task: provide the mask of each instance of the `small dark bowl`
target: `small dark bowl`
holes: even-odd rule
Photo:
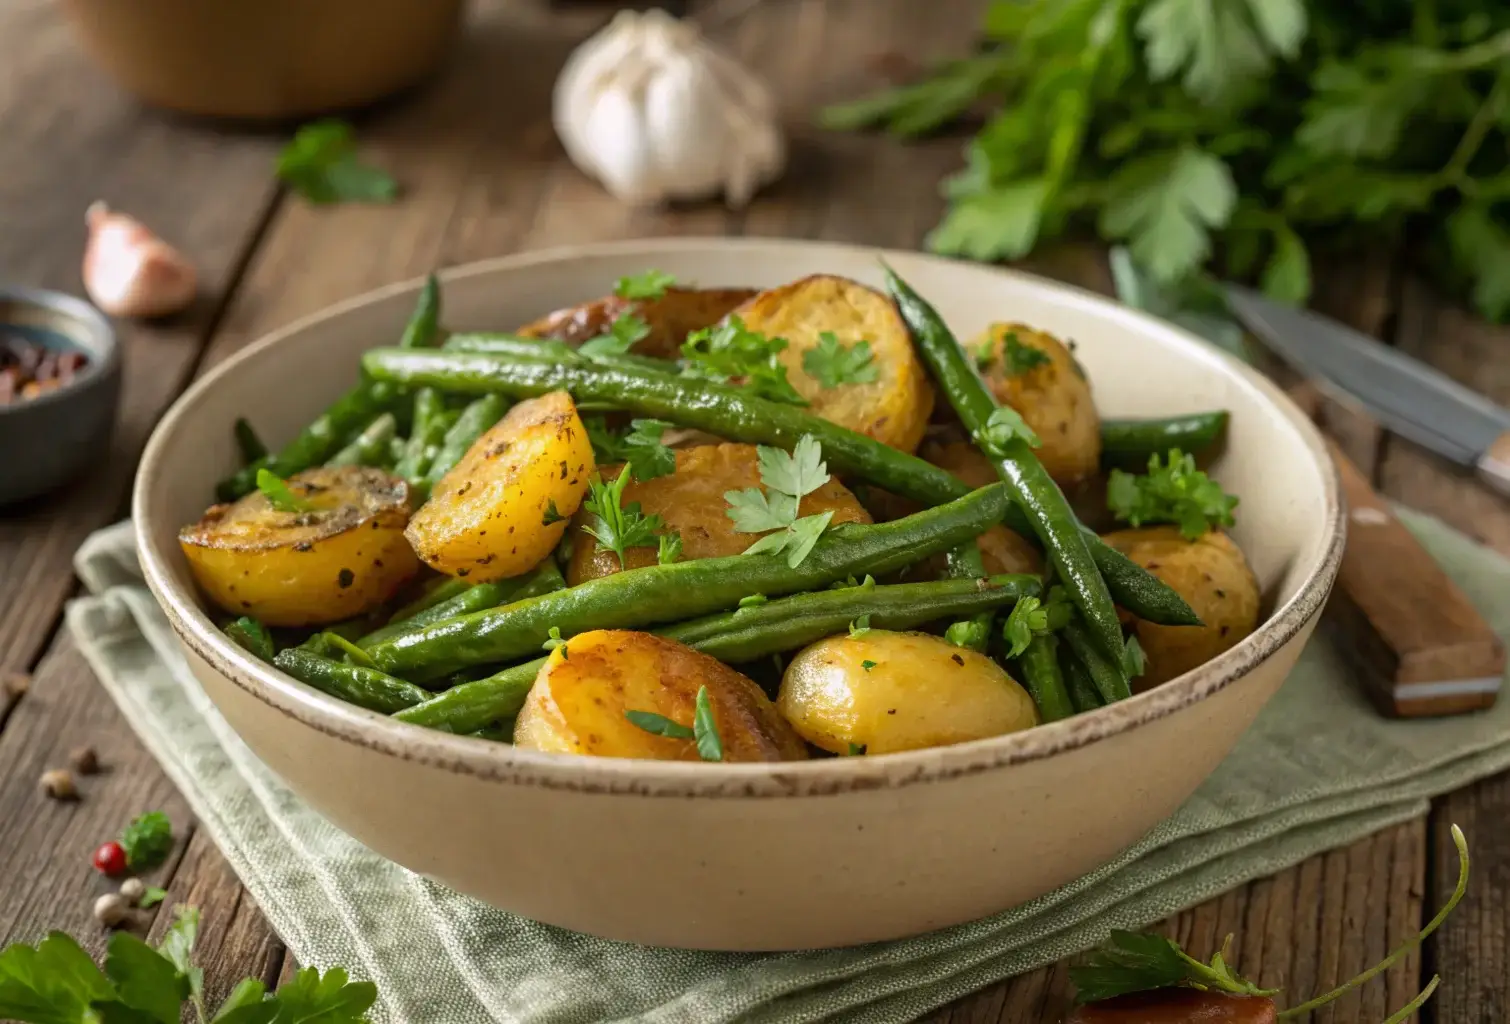
[[[38,289],[0,286],[0,332],[19,333],[49,349],[81,351],[89,360],[67,385],[28,400],[17,398],[0,406],[0,507],[41,495],[73,479],[88,463],[106,458],[121,387],[121,353],[110,321],[91,304],[69,295]]]

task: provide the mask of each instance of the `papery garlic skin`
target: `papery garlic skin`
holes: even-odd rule
[[[554,97],[554,126],[570,159],[620,200],[643,205],[704,198],[722,193],[730,207],[744,207],[760,187],[778,178],[785,168],[786,148],[771,93],[762,81],[703,37],[696,26],[653,9],[642,14],[626,10],[571,55],[557,80]]]
[[[189,306],[197,291],[197,274],[192,264],[178,251],[133,217],[110,210],[104,202],[96,201],[86,211],[88,238],[83,259],[82,274],[85,290],[95,305],[108,315],[126,318],[150,318],[170,315]]]

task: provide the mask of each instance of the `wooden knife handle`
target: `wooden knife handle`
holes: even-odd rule
[[[1442,716],[1487,708],[1495,703],[1506,664],[1506,653],[1497,636],[1464,595],[1397,518],[1360,470],[1329,440],[1348,508],[1348,539],[1329,612],[1364,671],[1366,689],[1384,714],[1402,717]]]

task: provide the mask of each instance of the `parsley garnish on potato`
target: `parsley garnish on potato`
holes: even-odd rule
[[[605,484],[598,478],[589,483],[589,496],[584,504],[591,517],[584,530],[618,557],[621,568],[625,568],[625,552],[630,548],[659,546],[658,534],[666,527],[660,515],[642,513],[639,502],[632,502],[625,506],[622,501],[623,492],[632,475],[629,469],[622,470],[611,484]]]
[[[1234,525],[1233,510],[1239,502],[1238,498],[1225,492],[1218,483],[1197,468],[1193,456],[1172,448],[1164,461],[1156,454],[1151,456],[1147,474],[1131,474],[1114,468],[1108,478],[1107,501],[1113,515],[1135,527],[1151,523],[1168,523],[1177,525],[1185,539],[1196,540],[1213,528]]]
[[[730,315],[723,323],[691,333],[681,350],[684,360],[683,376],[738,385],[765,399],[801,406],[809,404],[790,383],[785,365],[780,361],[779,354],[790,346],[785,338],[769,338],[756,331],[749,330],[740,316]]]
[[[711,700],[706,686],[700,686],[696,694],[693,727],[687,727],[655,712],[636,710],[625,710],[625,718],[633,725],[652,734],[678,739],[691,739],[695,741],[700,758],[705,761],[716,762],[723,760],[723,746],[711,704]]]
[[[653,269],[648,269],[642,273],[619,278],[616,282],[614,292],[619,298],[646,300],[662,298],[667,289],[677,283],[677,279],[672,275]]]
[[[834,388],[848,384],[870,383],[878,379],[870,342],[862,339],[851,345],[844,345],[833,332],[825,331],[820,334],[818,344],[803,353],[802,364],[804,371],[826,388]]]
[[[761,480],[766,489],[751,488],[726,492],[727,512],[736,532],[767,534],[746,549],[745,554],[786,552],[789,567],[796,568],[806,558],[832,519],[833,510],[801,518],[797,515],[801,498],[819,489],[830,479],[819,443],[810,435],[803,435],[790,455],[778,448],[761,446],[757,449]]]

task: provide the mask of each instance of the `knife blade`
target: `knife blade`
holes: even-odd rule
[[[1241,286],[1227,285],[1225,289],[1232,313],[1268,347],[1305,376],[1347,394],[1390,430],[1456,463],[1476,470],[1483,481],[1504,495],[1510,495],[1510,412],[1425,364],[1341,324],[1309,312],[1285,306]]]

